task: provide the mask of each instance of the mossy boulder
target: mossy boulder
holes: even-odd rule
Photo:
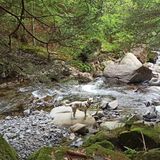
[[[117,140],[117,138],[115,134],[114,133],[112,134],[107,133],[109,132],[102,131],[100,132],[99,132],[96,134],[91,136],[84,142],[84,146],[87,147],[93,144],[97,144],[105,148],[112,149],[114,149],[114,145],[112,144],[115,144]]]
[[[144,139],[147,149],[150,149],[155,148],[160,146],[160,140],[159,133],[160,135],[160,130],[159,128],[143,127],[145,128],[138,127],[140,128],[134,128],[129,131],[125,131],[120,133],[118,137],[118,139],[119,143],[122,148],[126,146],[127,147],[132,148],[130,149],[142,150],[144,147],[143,138],[144,136]]]
[[[11,147],[1,135],[0,136],[0,160],[18,160],[19,159],[17,154],[15,150],[13,150],[15,149]]]
[[[156,149],[149,150],[148,152],[139,152],[134,160],[160,160],[160,148],[156,148]]]
[[[86,150],[86,154],[89,156],[94,157],[92,156],[97,157],[98,157],[102,159],[102,158],[105,159],[103,158],[108,158],[112,160],[129,160],[129,158],[124,154],[118,151],[115,151],[108,149],[105,148],[100,145],[96,144],[94,144],[90,146],[85,149]]]
[[[29,160],[63,160],[68,149],[67,147],[44,147],[40,149],[31,155],[28,159]]]

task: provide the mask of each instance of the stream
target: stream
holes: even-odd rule
[[[0,85],[0,113],[5,113],[11,111],[16,108],[18,109],[31,107],[31,108],[40,106],[40,108],[45,110],[45,106],[50,106],[50,109],[54,107],[53,103],[58,102],[59,105],[63,101],[68,101],[66,100],[72,101],[81,99],[85,99],[89,97],[93,97],[95,101],[101,101],[105,99],[109,101],[114,99],[118,100],[119,108],[125,114],[137,112],[142,115],[148,110],[148,106],[156,105],[160,105],[160,86],[158,86],[160,79],[160,52],[158,52],[158,58],[156,64],[150,64],[152,63],[147,64],[153,71],[155,77],[151,80],[152,86],[147,83],[134,85],[118,85],[112,86],[114,85],[107,84],[104,77],[96,78],[91,82],[87,84],[78,84],[73,82],[61,84],[46,85],[42,84],[28,84],[8,86]]]

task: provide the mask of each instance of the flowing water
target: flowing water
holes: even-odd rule
[[[53,97],[47,99],[52,107],[56,99],[57,101],[68,100],[73,101],[79,99],[85,99],[92,96],[95,100],[100,101],[107,98],[111,100],[113,99],[117,99],[119,104],[119,109],[122,109],[125,113],[136,112],[143,114],[149,109],[145,106],[148,104],[160,105],[160,86],[158,86],[160,79],[160,52],[158,52],[158,58],[156,64],[149,64],[150,68],[152,69],[155,76],[151,81],[156,85],[152,86],[146,84],[136,85],[110,86],[110,84],[106,84],[105,79],[103,77],[95,79],[95,80],[87,84],[55,84],[50,86],[39,84],[27,84],[9,87],[0,87],[0,112],[2,113],[10,110],[14,108],[23,106],[28,107],[32,106],[36,101],[36,105],[43,105],[44,101],[40,101],[48,97]],[[47,104],[43,106],[45,110],[45,107]]]

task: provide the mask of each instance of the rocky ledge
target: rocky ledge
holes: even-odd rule
[[[55,146],[59,144],[63,138],[67,137],[68,133],[67,129],[58,127],[54,125],[53,126],[52,119],[47,112],[41,111],[35,111],[31,113],[33,114],[26,115],[25,117],[17,117],[11,118],[13,117],[7,117],[3,120],[0,120],[0,134],[2,134],[4,138],[8,141],[9,144],[15,148],[20,157],[20,159],[26,159],[31,153],[40,148],[44,146]]]

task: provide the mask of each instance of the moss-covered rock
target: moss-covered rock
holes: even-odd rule
[[[44,147],[32,154],[28,159],[29,160],[63,160],[68,149],[68,148],[64,146],[65,147],[53,147],[55,148],[51,147]]]
[[[18,160],[19,159],[17,154],[15,150],[6,142],[4,138],[0,135],[0,160]]]
[[[159,136],[160,132],[159,128],[144,127],[142,128],[138,127],[140,128],[134,128],[129,131],[125,131],[121,133],[120,133],[118,138],[119,142],[122,147],[126,146],[127,147],[138,150],[142,150],[144,147],[143,140],[143,136],[144,138],[147,149],[150,149],[155,148],[160,146],[160,138]]]
[[[114,144],[115,144],[117,140],[116,135],[113,133],[111,134],[107,132],[103,131],[100,131],[102,132],[98,132],[97,134],[91,136],[84,142],[84,146],[86,147],[91,145],[94,144],[98,144],[104,147],[104,148],[113,149],[114,147],[113,143]]]
[[[160,148],[156,148],[156,149],[149,150],[148,152],[139,152],[134,160],[160,160]]]
[[[88,147],[86,147],[86,153],[88,156],[97,157],[97,156],[103,158],[108,158],[112,160],[129,160],[129,158],[125,155],[122,153],[118,151],[115,151],[108,149],[105,148],[100,145],[96,144],[94,144]]]

